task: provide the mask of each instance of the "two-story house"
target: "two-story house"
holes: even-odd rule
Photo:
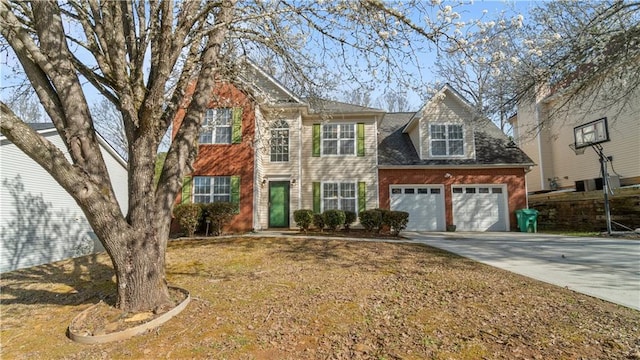
[[[379,207],[410,212],[409,230],[444,231],[447,224],[456,224],[459,230],[490,231],[506,231],[515,227],[514,210],[526,207],[525,171],[532,165],[531,160],[508,140],[502,132],[488,120],[475,118],[471,106],[456,92],[447,86],[417,113],[386,113],[381,110],[333,101],[299,98],[254,64],[248,62],[242,73],[234,82],[220,82],[207,113],[200,140],[199,154],[192,173],[184,182],[182,200],[195,202],[232,201],[240,204],[240,211],[227,231],[261,230],[271,228],[295,228],[293,212],[298,209],[312,209],[316,214],[335,208],[356,212]]]
[[[311,209],[319,213],[332,208],[357,212],[378,206],[376,126],[384,111],[326,100],[302,100],[254,64],[248,61],[243,71],[234,82],[220,81],[212,97],[210,108],[206,113],[200,138],[199,150],[192,174],[185,178],[180,202],[199,202],[230,201],[239,204],[239,212],[233,219],[227,231],[241,231],[295,227],[293,212],[298,209]],[[178,115],[176,125],[182,120]]]
[[[379,126],[379,181],[380,207],[410,212],[407,229],[425,231],[444,231],[448,225],[456,225],[457,230],[468,231],[507,231],[516,228],[515,210],[527,207],[525,174],[534,163],[502,133],[497,126],[487,119],[476,117],[472,107],[457,91],[446,85],[416,113],[403,113],[387,114]]]
[[[514,137],[519,146],[537,164],[527,176],[528,192],[535,192],[575,188],[579,191],[602,190],[602,185],[599,155],[590,148],[585,148],[577,154],[569,147],[575,143],[573,128],[599,119],[607,118],[609,141],[601,144],[604,154],[612,158],[608,169],[610,184],[614,187],[640,184],[640,89],[636,89],[616,104],[605,103],[601,97],[608,96],[603,90],[597,92],[580,94],[565,93],[562,89],[548,90],[543,89],[533,98],[523,99],[518,105],[518,113],[510,119],[514,132]],[[569,101],[570,96],[577,100]]]
[[[325,100],[301,101],[302,106],[292,109],[271,111],[261,114],[261,126],[267,127],[258,141],[256,160],[258,166],[257,179],[260,186],[257,192],[256,229],[284,227],[294,227],[293,211],[297,209],[313,209],[317,214],[332,208],[357,212],[377,206],[376,145],[376,122],[384,113],[379,110]]]

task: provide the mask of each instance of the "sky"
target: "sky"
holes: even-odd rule
[[[465,21],[482,18],[488,19],[493,18],[502,11],[512,12],[513,14],[520,13],[526,14],[527,10],[536,3],[529,1],[476,1],[472,4],[454,8],[461,14],[461,20]],[[14,85],[21,79],[10,69],[16,65],[16,58],[4,50],[0,52],[0,99],[5,100],[15,91]],[[439,79],[434,78],[428,68],[432,66],[436,59],[436,52],[432,51],[427,53],[422,54],[420,58],[421,66],[427,69],[421,73],[421,83],[427,84]],[[417,92],[409,92],[409,101],[416,110],[424,100]],[[344,93],[348,93],[354,90],[347,86],[330,95],[336,100],[345,100],[338,98]],[[87,93],[90,103],[99,101],[95,91],[87,86]],[[386,86],[383,82],[373,90],[372,99],[380,96]],[[405,64],[403,65],[408,67],[404,70],[410,72],[415,71]],[[445,1],[443,5],[449,4]],[[416,73],[415,77],[419,77]]]
[[[426,90],[436,83],[442,84],[446,83],[448,79],[437,78],[435,74],[435,63],[439,56],[446,56],[446,54],[432,48],[419,53],[419,68],[407,62],[402,63],[402,73],[408,73],[410,78],[415,81],[415,86],[421,88],[416,91],[409,89],[407,95],[411,110],[417,110],[423,105],[431,91]],[[470,22],[479,19],[485,21],[493,20],[502,12],[506,13],[508,18],[514,17],[519,14],[523,14],[526,23],[528,10],[540,2],[534,1],[499,1],[476,1],[462,5],[452,2],[443,1],[442,5],[454,4],[454,10],[460,14],[458,21]],[[383,69],[373,74],[365,69],[361,75],[365,82],[370,79],[377,79],[377,83],[370,87],[371,102],[365,105],[373,107],[380,107],[376,100],[383,95],[385,91],[401,88],[408,89],[408,87],[400,85],[394,82],[387,82],[385,77],[381,75]],[[327,96],[335,100],[348,102],[350,94],[359,91],[360,85],[356,83],[346,83],[331,92]],[[340,67],[333,64],[328,64],[327,66]],[[366,67],[363,61],[362,67]]]

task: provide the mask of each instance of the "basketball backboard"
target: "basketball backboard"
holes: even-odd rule
[[[606,117],[592,121],[588,123],[574,127],[574,148],[578,149],[605,142],[610,141],[609,137],[607,119]]]

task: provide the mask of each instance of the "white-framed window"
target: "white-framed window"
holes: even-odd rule
[[[430,151],[432,156],[464,156],[464,129],[462,124],[430,124]]]
[[[322,202],[323,206],[322,211],[337,209],[336,210],[350,211],[356,213],[357,211],[357,186],[355,182],[341,183],[323,183],[322,192]]]
[[[193,184],[194,202],[197,203],[226,202],[231,202],[231,176],[218,176],[214,177],[202,176],[195,176],[193,179]]]
[[[217,108],[215,109],[208,109],[205,114],[205,116],[200,134],[199,141],[200,144],[231,144],[232,136],[232,108]]]
[[[322,155],[355,155],[356,143],[356,133],[355,124],[324,124],[322,128]]]
[[[286,121],[281,120],[273,124],[271,128],[270,150],[270,154],[271,162],[289,162],[289,126]]]

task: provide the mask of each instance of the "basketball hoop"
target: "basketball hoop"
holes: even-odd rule
[[[569,146],[573,151],[575,154],[576,155],[583,155],[586,149],[587,148],[576,148],[574,143],[570,143]]]
[[[610,141],[608,127],[607,118],[605,117],[574,127],[574,143],[569,145],[576,155],[580,155],[584,153],[585,148],[592,147],[599,157],[603,186],[604,209],[605,211],[607,227],[607,234],[611,236],[612,227],[608,194],[609,190],[607,168],[608,157],[604,153],[602,143]]]

